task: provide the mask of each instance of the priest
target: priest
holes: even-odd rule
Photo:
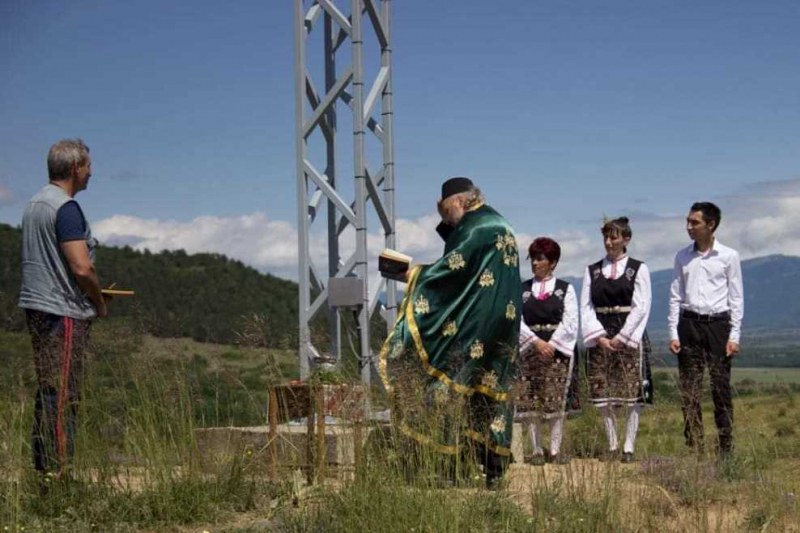
[[[392,400],[393,417],[397,426],[405,436],[436,452],[458,458],[471,451],[483,466],[488,488],[498,488],[509,460],[513,408],[511,404],[514,370],[517,358],[521,303],[518,248],[512,227],[499,213],[486,204],[479,188],[467,177],[455,177],[444,182],[437,207],[442,219],[436,230],[445,241],[443,256],[432,264],[411,266],[406,277],[407,288],[393,329],[382,347],[379,362],[381,377]]]

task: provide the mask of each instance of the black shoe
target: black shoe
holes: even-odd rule
[[[601,462],[611,462],[616,461],[619,457],[619,450],[610,450],[598,456]]]
[[[733,460],[733,453],[731,449],[718,449],[717,454],[718,462],[722,464],[730,464]]]
[[[546,460],[545,455],[541,454],[536,454],[532,456],[531,460],[531,464],[537,466],[543,466],[546,462]]]
[[[494,491],[498,491],[504,489],[506,484],[504,478],[501,476],[492,476],[486,478],[486,486],[487,490]]]
[[[687,439],[685,443],[688,448],[694,453],[699,456],[701,456],[705,453],[705,449],[703,441],[691,441]]]
[[[621,460],[620,458],[621,463],[629,464],[634,462],[634,456],[633,452],[624,452],[622,455]]]
[[[560,454],[550,455],[548,457],[548,462],[552,464],[560,465],[564,465],[569,464],[570,460],[568,456],[558,453]]]
[[[41,472],[39,474],[38,481],[39,493],[42,498],[46,496],[52,491],[53,487],[56,482],[55,474],[50,472],[45,473]]]

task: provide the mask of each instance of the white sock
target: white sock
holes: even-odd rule
[[[625,440],[623,450],[626,453],[633,453],[636,438],[638,430],[641,406],[637,404],[629,407],[627,419]]]
[[[560,452],[560,448],[563,436],[563,432],[564,416],[559,416],[552,419],[550,423],[551,437],[551,444],[550,455],[555,456]]]
[[[616,422],[613,408],[609,406],[600,407],[600,411],[606,431],[609,445],[609,450],[613,452],[618,449],[618,439],[616,429]]]
[[[532,419],[528,425],[531,442],[534,455],[541,455],[545,452],[541,446],[541,438],[538,425],[538,420]]]

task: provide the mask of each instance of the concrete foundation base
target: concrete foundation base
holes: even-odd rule
[[[350,469],[356,464],[356,441],[362,447],[370,431],[368,427],[355,428],[350,425],[329,424],[324,427],[324,438],[320,439],[316,433],[309,438],[307,424],[278,424],[273,448],[269,426],[200,428],[195,430],[196,441],[203,466],[207,470],[212,471],[225,466],[238,459],[243,459],[252,465],[259,465],[269,468],[311,469],[327,466]]]
[[[329,424],[324,427],[324,439],[319,439],[315,433],[309,438],[307,424],[284,423],[277,426],[275,445],[271,447],[269,426],[199,428],[194,431],[203,467],[210,472],[229,466],[233,461],[242,460],[253,466],[260,466],[266,469],[311,469],[329,466],[341,471],[352,471],[356,463],[357,447],[362,449],[370,433],[376,430],[374,426],[362,426],[357,430],[351,425]],[[523,424],[515,423],[513,428],[511,448],[514,463],[524,463]],[[319,459],[317,450],[321,451]]]
[[[511,451],[514,463],[524,463],[523,425],[524,424],[514,422],[512,432]]]

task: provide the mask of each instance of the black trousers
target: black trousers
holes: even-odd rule
[[[475,443],[474,454],[478,463],[483,465],[487,483],[490,484],[494,481],[503,477],[507,468],[510,458],[506,456],[501,456],[484,445],[479,443]]]
[[[678,358],[682,406],[684,418],[684,432],[687,446],[703,451],[704,441],[701,404],[704,368],[708,367],[710,379],[715,421],[719,437],[718,448],[721,453],[731,452],[732,446],[733,409],[730,382],[731,374],[731,358],[726,356],[726,348],[730,331],[730,323],[726,320],[707,322],[680,317],[678,331],[681,348]]]
[[[85,350],[89,336],[90,322],[27,309],[26,315],[29,331],[31,336],[38,387],[34,407],[34,422],[32,432],[32,446],[36,471],[62,474],[70,464],[74,449],[74,438],[78,405],[80,400],[80,389],[83,379]]]

